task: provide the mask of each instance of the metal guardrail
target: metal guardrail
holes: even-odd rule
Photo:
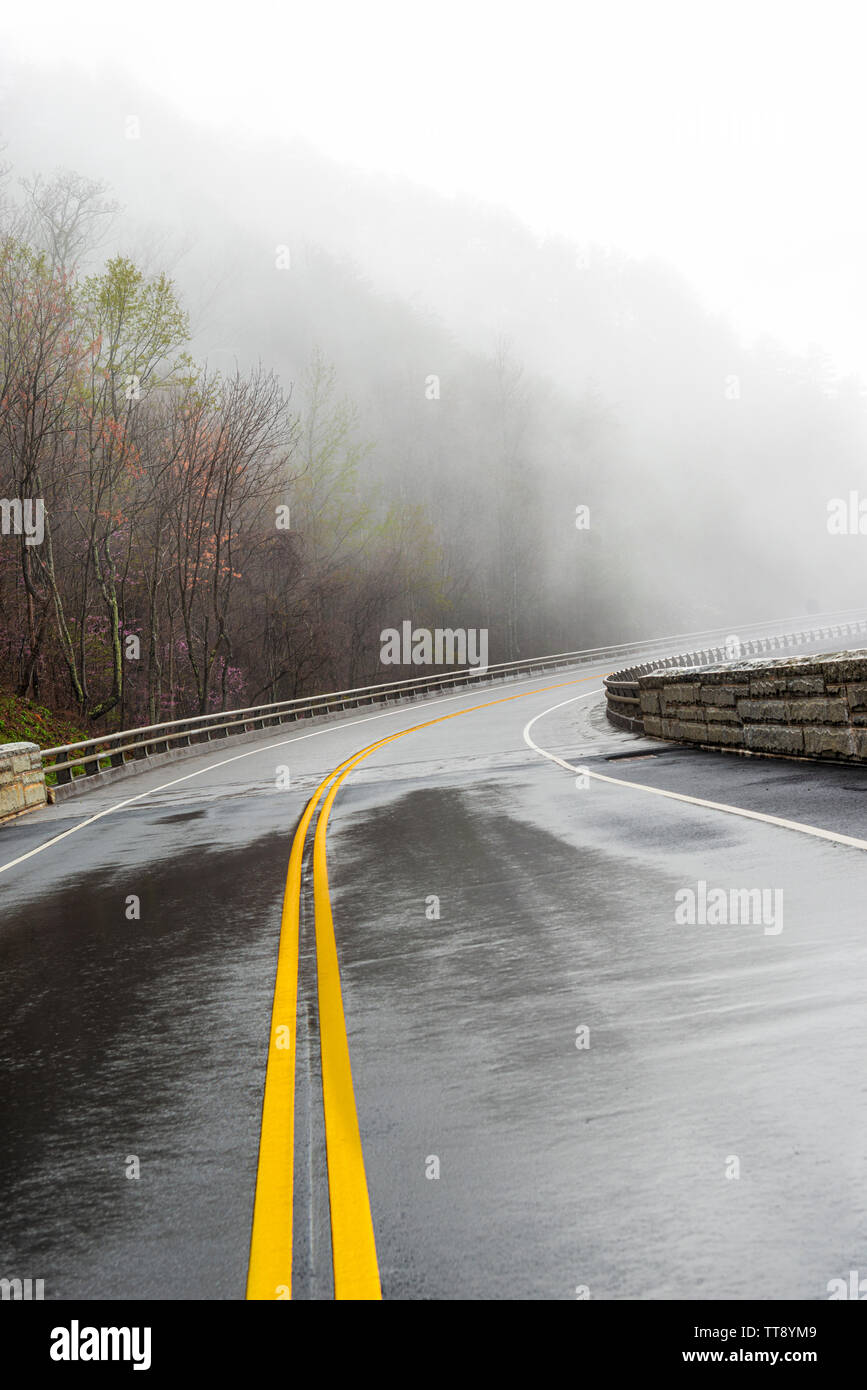
[[[41,751],[44,774],[53,774],[59,786],[81,777],[96,777],[131,762],[146,761],[152,756],[259,729],[379,703],[389,703],[524,674],[540,674],[566,667],[622,658],[628,655],[670,651],[672,644],[699,639],[710,641],[737,632],[743,647],[766,638],[745,636],[771,628],[780,641],[786,637],[780,630],[802,621],[798,618],[714,629],[491,665],[483,669],[471,667],[436,674],[256,706],[189,717],[101,736]],[[815,620],[842,626],[851,622],[853,613],[834,613]],[[867,615],[867,610],[857,610],[859,619]],[[707,648],[700,654],[712,659]]]
[[[850,615],[848,621],[839,621],[786,633],[777,632],[767,636],[750,638],[739,642],[738,658],[733,658],[728,648],[723,646],[672,655],[664,659],[617,671],[604,679],[608,720],[617,727],[633,732],[644,733],[644,725],[641,716],[638,677],[654,671],[682,666],[697,667],[709,665],[719,661],[747,658],[770,651],[780,651],[821,639],[867,633],[867,610],[860,610],[860,616]]]

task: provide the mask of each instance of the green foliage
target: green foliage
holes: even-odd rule
[[[95,346],[95,371],[108,374],[113,383],[137,376],[142,389],[187,380],[195,369],[188,353],[178,351],[190,338],[189,318],[177,299],[173,283],[164,273],[148,278],[130,259],[119,256],[108,261],[102,274],[88,277],[81,286],[79,304],[89,335]]]
[[[92,736],[91,732],[85,731],[72,719],[8,692],[0,692],[0,743],[27,741],[35,743],[41,748],[48,748],[85,740]]]

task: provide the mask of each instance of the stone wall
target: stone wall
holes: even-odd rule
[[[46,804],[47,796],[39,747],[35,743],[22,742],[10,744],[0,744],[0,817],[5,816]]]
[[[867,650],[827,655],[741,661],[698,668],[680,668],[637,677],[642,725],[647,736],[711,747],[788,756],[867,762]]]

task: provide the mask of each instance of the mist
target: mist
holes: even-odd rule
[[[486,632],[491,663],[609,643],[856,606],[863,538],[829,530],[829,507],[861,486],[867,397],[845,342],[796,351],[789,318],[742,288],[735,315],[720,312],[720,296],[691,279],[709,248],[675,236],[667,253],[651,203],[669,196],[670,175],[641,189],[650,206],[644,252],[593,236],[607,221],[603,180],[589,179],[585,236],[571,227],[579,192],[558,229],[555,199],[522,218],[516,197],[492,202],[487,185],[444,192],[421,157],[417,176],[369,157],[336,158],[331,126],[319,145],[305,125],[219,119],[136,74],[118,32],[113,63],[5,56],[0,74],[7,260],[5,381],[30,381],[20,331],[22,304],[46,304],[60,283],[69,297],[62,331],[85,362],[87,342],[105,342],[118,294],[138,311],[161,284],[171,324],[133,398],[99,387],[101,428],[123,421],[121,452],[95,461],[71,377],[38,451],[22,456],[27,411],[7,425],[0,460],[7,499],[38,483],[46,500],[52,558],[6,548],[0,583],[0,653],[8,686],[98,723],[161,717],[385,679],[380,634],[413,625]],[[680,156],[682,177],[701,187],[702,123],[684,117],[665,157]],[[143,377],[131,327],[115,353],[90,366],[93,383]],[[484,102],[465,137],[475,149],[485,131],[493,168],[509,161]],[[241,442],[213,496],[214,457],[196,453],[204,436]],[[60,247],[55,234],[72,186],[82,195],[74,237]],[[619,201],[621,128],[610,133],[611,218]],[[753,215],[749,181],[726,217],[745,227]],[[144,660],[131,669],[118,654],[126,637],[138,638]],[[587,172],[579,161],[556,168],[564,186]],[[600,123],[593,167],[604,165],[606,128]],[[546,170],[564,132],[538,158]],[[118,266],[140,276],[133,293]]]

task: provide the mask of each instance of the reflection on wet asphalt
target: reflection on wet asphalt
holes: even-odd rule
[[[261,1090],[286,858],[286,836],[280,833],[243,849],[181,851],[142,869],[92,873],[39,899],[33,909],[4,913],[0,945],[0,1052],[4,1060],[3,1144],[0,1148],[0,1183],[4,1196],[2,1263],[6,1271],[38,1269],[49,1297],[239,1298],[244,1292],[261,1103]],[[140,921],[126,919],[127,896],[140,897]],[[125,1176],[133,1155],[140,1159],[140,1179]]]
[[[514,819],[515,784],[468,793],[428,788],[356,813],[345,803],[335,842],[336,918],[358,1101],[386,1297],[574,1298],[580,1285],[597,1298],[824,1297],[827,1280],[850,1268],[867,1240],[867,1197],[862,1179],[867,1123],[867,1089],[861,1040],[867,967],[860,861],[857,886],[829,904],[815,873],[834,859],[834,846],[800,847],[776,837],[771,858],[751,859],[743,822],[700,824],[689,853],[676,850],[664,824],[633,816],[604,789],[591,814],[565,780],[552,819],[560,834]],[[788,906],[785,930],[776,938],[751,925],[721,929],[674,926],[674,892],[703,872],[714,882],[741,883],[783,883]],[[440,920],[426,917],[427,898],[440,897]],[[732,1156],[742,1165],[739,1180],[725,1177]],[[575,1047],[581,1026],[589,1027],[589,1049]],[[425,1176],[430,1157],[439,1158],[440,1178]],[[618,822],[618,836],[605,844],[609,815]],[[571,819],[574,844],[563,843]]]
[[[867,955],[863,910],[867,858],[860,852],[692,805],[595,782],[587,789],[525,748],[520,731],[526,718],[565,696],[547,689],[528,700],[415,733],[378,754],[340,790],[329,825],[328,858],[352,1065],[384,1293],[389,1298],[575,1298],[580,1287],[596,1298],[825,1298],[828,1281],[867,1265],[867,1085],[862,1044]],[[0,879],[0,1054],[3,1058],[0,1275],[45,1279],[47,1297],[243,1298],[280,918],[291,836],[309,790],[368,738],[420,720],[415,709],[262,749],[164,788],[165,771],[142,774],[156,795],[77,833]],[[605,728],[598,702],[560,709],[535,730],[544,746],[601,772],[864,835],[864,770],[753,763],[649,745]],[[308,874],[304,902],[299,1006],[294,1296],[319,1299],[332,1293]],[[782,890],[786,928],[678,926],[674,895],[699,882]],[[110,788],[2,828],[5,862],[113,801]],[[292,756],[292,790],[275,793],[275,765]],[[651,751],[638,762],[605,760],[605,751]],[[126,916],[130,894],[140,899],[140,920]]]

